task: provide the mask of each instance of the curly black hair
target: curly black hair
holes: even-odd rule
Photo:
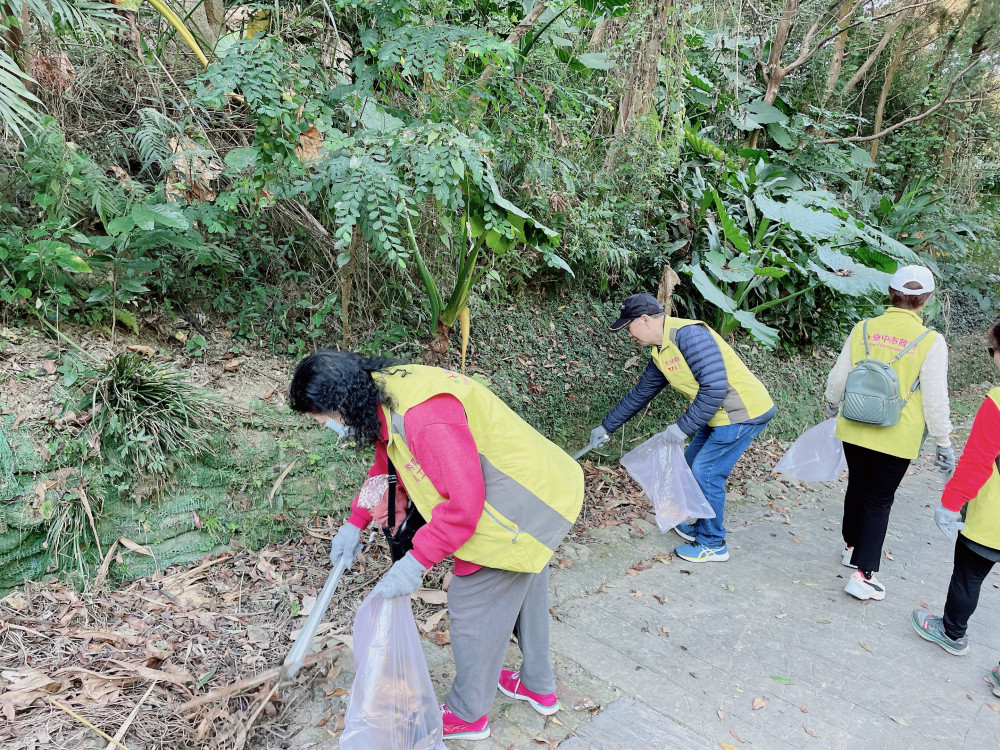
[[[352,352],[327,349],[319,349],[301,361],[295,370],[289,390],[290,406],[296,413],[327,414],[338,412],[346,425],[352,428],[352,435],[358,439],[359,448],[366,443],[372,443],[381,438],[381,426],[378,415],[378,406],[383,404],[393,408],[392,398],[371,377],[372,372],[387,371],[404,363],[399,360],[383,357],[365,357]]]
[[[990,344],[991,344],[996,348],[1000,343],[1000,319],[997,319],[990,327],[987,332],[987,338]]]

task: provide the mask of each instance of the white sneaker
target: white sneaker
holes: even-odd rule
[[[850,568],[857,569],[857,566],[851,563],[851,559],[853,554],[854,548],[850,546],[846,546],[844,550],[842,560],[843,565]]]
[[[886,594],[884,586],[873,576],[869,579],[865,579],[862,573],[856,570],[851,576],[844,589],[845,592],[861,600],[873,599],[877,601],[883,600]]]

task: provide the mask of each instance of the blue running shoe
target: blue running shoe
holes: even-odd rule
[[[695,535],[695,524],[691,523],[681,523],[674,527],[674,532],[683,539],[689,542],[694,542],[696,538]]]
[[[696,563],[709,562],[721,562],[729,559],[728,549],[725,543],[718,547],[712,547],[691,543],[675,548],[675,553],[682,559],[687,561]]]

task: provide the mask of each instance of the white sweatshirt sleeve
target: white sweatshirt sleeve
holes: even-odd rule
[[[950,418],[950,407],[947,377],[948,361],[948,346],[943,336],[938,335],[930,347],[920,369],[920,377],[923,405],[924,418],[928,431],[934,438],[937,446],[947,446],[951,444],[950,435],[953,428]]]
[[[851,354],[851,339],[849,335],[835,364],[829,375],[825,395],[827,402],[838,406],[842,400],[847,378],[853,366]]]

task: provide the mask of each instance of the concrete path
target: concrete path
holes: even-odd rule
[[[662,536],[649,522],[595,530],[593,544],[565,546],[560,553],[574,564],[552,573],[553,624],[552,645],[563,710],[548,719],[498,693],[491,715],[492,738],[483,742],[449,743],[450,748],[500,750],[556,746],[570,750],[746,748],[1000,748],[1000,699],[993,696],[983,677],[1000,659],[1000,571],[990,574],[970,627],[970,654],[958,658],[919,638],[910,625],[910,611],[925,605],[940,614],[947,590],[953,547],[936,529],[931,516],[943,483],[927,457],[920,458],[904,481],[895,501],[880,577],[888,590],[886,601],[861,603],[842,592],[851,570],[840,565],[843,481],[829,485],[787,486],[774,482],[748,488],[756,497],[733,503],[727,514],[731,558],[727,563],[691,564],[667,556],[680,541],[672,532]],[[426,643],[425,652],[440,696],[446,694],[453,670],[449,649]],[[334,731],[309,727],[297,733],[290,747],[337,747]],[[516,668],[519,653],[512,645],[508,662]],[[351,686],[346,668],[337,681]]]

